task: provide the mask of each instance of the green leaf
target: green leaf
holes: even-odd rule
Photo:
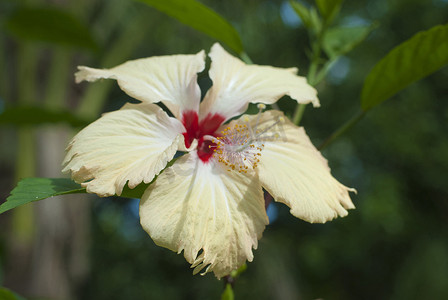
[[[320,13],[324,19],[326,23],[326,24],[330,24],[332,21],[338,14],[343,1],[341,0],[316,0],[316,3]]]
[[[78,184],[67,178],[23,178],[11,192],[11,194],[4,203],[0,205],[0,214],[7,211],[22,205],[52,197],[54,196],[81,193],[86,193],[86,190]],[[133,189],[131,189],[126,185],[120,197],[127,198],[141,198],[146,189],[155,179],[149,184],[142,183]]]
[[[59,195],[79,193],[86,193],[85,189],[68,178],[26,178],[21,180],[15,188],[11,191],[11,195],[7,199],[0,207],[0,214],[9,210],[28,203],[45,199],[51,197]]]
[[[6,288],[0,287],[0,299],[3,300],[24,300],[26,299],[18,295],[10,290]]]
[[[23,125],[36,125],[48,123],[67,123],[74,127],[82,127],[87,125],[91,122],[80,118],[68,111],[56,111],[52,110],[42,107],[37,107],[19,106],[17,107],[8,107],[0,113],[0,125],[14,125],[18,126]]]
[[[136,198],[140,199],[145,191],[149,185],[153,183],[157,177],[157,175],[151,182],[146,184],[144,183],[139,184],[139,185],[132,189],[131,189],[126,185],[124,188],[120,197],[129,198]]]
[[[444,66],[448,63],[448,24],[433,27],[429,30],[418,33],[408,40],[396,47],[375,65],[365,80],[361,97],[361,107],[365,111],[381,103],[389,98],[412,83],[436,71]]]
[[[226,284],[225,290],[221,296],[221,300],[234,300],[234,293],[231,284]]]
[[[319,16],[319,15],[314,7],[313,6],[310,10],[311,29],[313,30],[315,34],[320,34],[320,33],[322,30],[322,21]]]
[[[16,10],[6,21],[6,28],[11,34],[20,39],[35,41],[41,41],[59,45],[83,48],[97,51],[98,47],[88,27],[85,25],[73,15],[63,10],[52,7],[44,7],[25,8],[23,7]]]
[[[242,43],[239,34],[231,24],[221,16],[206,6],[195,0],[138,0],[176,19],[181,22],[222,42],[239,54],[244,52]]]
[[[302,22],[306,28],[310,29],[312,28],[311,15],[311,14],[307,7],[302,4],[299,2],[291,0],[290,3],[291,6],[302,21]]]
[[[348,27],[335,27],[327,30],[324,34],[322,44],[323,44],[323,48],[327,55],[332,59],[345,54],[349,52],[362,42],[377,25],[375,24],[373,25],[364,26]]]

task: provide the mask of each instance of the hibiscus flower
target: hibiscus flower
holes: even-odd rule
[[[290,207],[291,214],[306,221],[323,223],[336,217],[347,215],[347,209],[354,208],[348,193],[351,189],[339,183],[331,174],[327,162],[311,143],[303,128],[295,126],[279,111],[271,110],[263,112],[266,104],[272,104],[285,94],[298,102],[319,105],[315,89],[308,84],[304,78],[296,75],[298,70],[245,64],[225,51],[219,44],[214,44],[209,55],[212,61],[209,74],[213,84],[201,102],[201,94],[196,75],[205,69],[205,54],[161,56],[130,61],[111,69],[96,69],[80,66],[75,81],[95,81],[102,78],[115,79],[123,91],[142,103],[124,105],[120,110],[107,113],[77,134],[69,144],[64,162],[64,172],[71,172],[72,178],[90,192],[102,196],[120,195],[126,184],[132,189],[141,183],[149,183],[158,175],[157,179],[145,190],[140,203],[140,223],[157,245],[165,247],[179,253],[183,251],[186,259],[195,268],[193,273],[213,271],[218,278],[227,275],[247,261],[253,261],[253,252],[268,222],[262,188],[269,192],[275,200]],[[249,103],[259,103],[260,112],[256,115],[244,115],[226,124],[228,120],[245,112]],[[177,152],[185,152],[174,164],[161,172],[174,157]],[[156,102],[161,102],[173,115],[168,115]]]

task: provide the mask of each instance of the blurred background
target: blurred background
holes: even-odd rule
[[[335,220],[324,225],[307,223],[293,217],[285,205],[274,203],[268,209],[271,223],[266,229],[248,269],[237,281],[234,288],[237,299],[448,299],[448,84],[448,69],[445,68],[409,87],[373,110],[351,130],[323,151],[337,180],[359,191],[353,198],[357,208],[344,218]],[[61,177],[60,166],[68,139],[103,112],[117,109],[131,99],[112,81],[74,85],[75,66],[112,67],[129,59],[180,53],[191,54],[203,49],[209,50],[215,40],[190,28],[142,3],[126,0],[24,1],[0,0],[0,201],[4,200],[20,178],[33,176]],[[30,299],[218,299],[225,286],[211,274],[194,276],[183,256],[156,246],[139,225],[138,200],[109,197],[100,199],[90,195],[72,195],[49,199],[25,206],[0,215],[0,284]],[[318,109],[307,108],[302,123],[316,146],[359,109],[359,98],[364,78],[376,62],[394,47],[419,31],[447,22],[448,0],[345,1],[335,24],[351,26],[379,24],[363,43],[336,62],[325,79],[317,86],[322,107]],[[305,28],[287,1],[276,0],[224,1],[200,0],[230,21],[240,34],[247,53],[255,63],[286,67],[299,66],[301,76],[306,76],[309,60],[309,40]],[[22,7],[45,8],[49,6],[63,11],[62,19],[75,26],[70,39],[49,41],[52,37],[32,38],[33,24],[43,21],[28,16],[29,28],[21,32],[8,21]],[[290,98],[279,100],[279,107],[291,116],[295,106]]]

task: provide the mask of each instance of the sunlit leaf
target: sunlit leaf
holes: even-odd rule
[[[239,54],[243,53],[243,46],[239,34],[229,22],[221,16],[206,6],[195,0],[138,0],[141,2],[145,3],[185,24],[218,40],[225,44]]]
[[[51,197],[61,195],[79,193],[86,193],[85,189],[68,178],[26,178],[21,180],[15,188],[11,191],[11,195],[7,199],[0,207],[0,213],[4,212],[19,206]]]
[[[88,27],[85,25],[73,15],[66,11],[52,7],[36,7],[34,8],[18,8],[6,21],[6,28],[9,33],[20,39],[26,40],[39,41],[66,46],[84,48],[94,50],[98,48]]]
[[[316,3],[320,13],[328,25],[335,17],[336,17],[339,12],[343,0],[316,0]]]
[[[0,204],[0,214],[17,207],[32,202],[41,200],[55,196],[71,194],[86,193],[86,190],[78,184],[67,178],[23,178],[11,192],[11,194],[1,206]],[[141,198],[141,197],[146,189],[150,184],[143,183],[132,189],[126,186],[123,190],[121,197],[128,198]]]
[[[26,299],[22,297],[13,292],[6,288],[0,287],[0,299],[3,300],[24,300]]]
[[[367,26],[345,27],[335,27],[327,30],[325,33],[322,41],[324,50],[330,58],[334,58],[345,54],[349,52],[363,41],[368,35],[377,25],[369,25]]]
[[[85,126],[90,122],[80,118],[70,112],[66,111],[55,111],[42,107],[21,107],[8,107],[0,113],[0,125],[14,125],[18,126],[25,125],[36,125],[48,123],[67,123],[75,127],[80,127]]]
[[[361,106],[365,111],[381,103],[412,83],[436,71],[444,66],[448,63],[448,24],[433,27],[430,30],[418,33],[408,40],[396,47],[375,65],[365,80],[361,97]]]

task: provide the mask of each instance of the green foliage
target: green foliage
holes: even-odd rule
[[[239,54],[242,54],[244,51],[240,36],[233,26],[224,18],[206,6],[195,0],[166,0],[162,1],[156,0],[138,0],[176,19],[181,22],[222,42]]]
[[[316,3],[319,11],[324,20],[325,20],[326,24],[330,24],[333,20],[338,14],[342,4],[343,0],[316,0]]]
[[[352,50],[363,41],[376,26],[375,24],[370,26],[343,27],[336,27],[328,29],[325,33],[322,41],[324,50],[328,56],[332,59],[345,54]]]
[[[290,4],[296,13],[300,18],[305,26],[305,27],[309,29],[313,27],[312,25],[311,14],[310,10],[304,5],[301,3],[300,2],[291,0],[290,3]]]
[[[51,197],[59,195],[78,193],[85,193],[85,189],[71,180],[66,178],[25,178],[20,181],[17,186],[11,191],[11,195],[7,198],[6,202],[0,205],[0,214],[9,210],[28,203],[45,199]]]
[[[73,15],[66,11],[53,7],[41,6],[43,7],[27,8],[22,7],[16,10],[6,21],[6,28],[11,34],[20,39],[35,41],[41,41],[59,45],[82,48],[92,50],[97,50],[98,46],[95,41],[88,27]]]
[[[13,292],[6,288],[0,287],[0,299],[3,300],[24,300],[26,299],[22,297]]]
[[[321,31],[323,27],[329,25],[338,14],[343,0],[316,0],[317,7],[323,19],[321,19],[315,7],[308,8],[304,5],[297,1],[291,0],[290,4],[294,10],[301,19],[306,28],[312,32],[317,34]]]
[[[53,110],[43,107],[39,107],[20,106],[16,107],[7,107],[4,111],[0,113],[0,125],[14,125],[18,126],[27,125],[36,125],[50,123],[67,123],[75,127],[80,127],[88,125],[89,121],[80,118],[68,111]]]
[[[375,65],[365,80],[361,97],[361,105],[364,110],[368,110],[381,103],[389,98],[412,83],[438,70],[448,63],[448,25],[440,25],[432,28],[430,30],[418,33],[408,40],[396,47]]]

